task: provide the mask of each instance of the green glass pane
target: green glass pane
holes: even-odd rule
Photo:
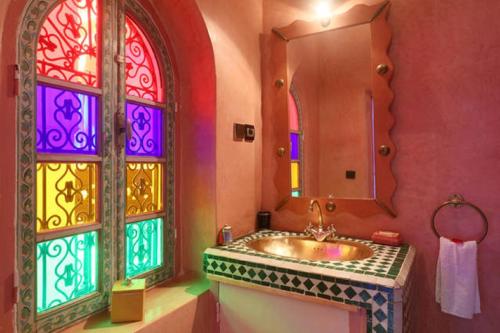
[[[300,191],[292,191],[291,195],[293,196],[291,197],[300,197]]]
[[[97,267],[98,257],[97,232],[94,231],[42,242],[37,244],[37,312],[42,312],[63,304],[96,291],[97,289],[97,277],[98,271]]]
[[[133,277],[152,270],[163,265],[163,218],[152,219],[133,223],[126,224],[126,278]]]

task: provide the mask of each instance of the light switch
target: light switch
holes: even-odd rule
[[[254,126],[249,124],[245,124],[245,141],[254,141],[255,137],[255,128]]]

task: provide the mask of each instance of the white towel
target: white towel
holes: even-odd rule
[[[471,319],[474,314],[480,313],[480,301],[477,272],[477,245],[476,241],[469,241],[462,243],[456,243],[441,236],[436,276],[436,302],[440,303],[443,312],[467,319]]]

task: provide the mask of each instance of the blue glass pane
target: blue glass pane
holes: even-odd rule
[[[298,133],[290,133],[291,151],[291,159],[294,160],[299,160],[299,154],[300,148],[299,144],[300,136]]]
[[[38,84],[37,87],[37,151],[47,153],[66,153],[89,154],[96,154],[96,144],[97,138],[96,134],[97,120],[98,98],[95,96],[73,91],[56,88]]]
[[[134,223],[130,223],[126,225],[126,278],[133,277],[152,270],[163,265],[163,218],[156,218]]]
[[[300,197],[300,191],[292,191],[291,195],[293,196],[291,197]]]
[[[131,127],[132,133],[132,137],[127,140],[126,153],[128,155],[143,156],[162,156],[162,137],[163,123],[162,110],[133,103],[127,102],[126,109],[126,115]]]
[[[98,259],[97,236],[97,232],[90,232],[42,242],[37,244],[37,270],[37,312],[41,312],[52,308],[93,292],[97,290],[98,272],[97,265]]]

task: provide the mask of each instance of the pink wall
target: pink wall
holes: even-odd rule
[[[396,122],[391,135],[399,150],[392,166],[399,185],[393,198],[399,216],[393,219],[382,214],[365,220],[343,215],[328,218],[328,223],[334,223],[339,233],[368,238],[374,230],[385,229],[400,231],[407,242],[415,245],[418,253],[416,261],[417,283],[416,332],[496,332],[500,323],[500,288],[497,283],[500,272],[500,231],[498,226],[500,193],[500,141],[499,136],[500,74],[500,22],[497,18],[500,8],[498,1],[467,2],[422,0],[393,0],[389,18],[394,34],[390,55],[395,65],[395,72],[392,84],[396,97],[391,108]],[[483,209],[490,221],[489,235],[479,247],[479,274],[483,313],[470,320],[461,319],[441,313],[433,298],[438,241],[430,229],[430,218],[434,208],[453,193],[460,193]],[[264,32],[269,32],[272,26],[284,25],[299,17],[301,0],[264,1]],[[471,235],[480,227],[476,216],[466,209],[456,212],[445,212],[440,218],[440,227],[457,224]],[[302,230],[305,225],[304,216],[295,216],[289,212],[273,213],[274,228]],[[266,170],[263,176],[263,208],[274,208],[272,178],[273,170]],[[264,151],[264,156],[270,156],[271,152]],[[269,166],[264,159],[264,167]]]
[[[213,51],[206,27],[194,0],[151,0],[151,4],[144,3],[156,17],[161,29],[168,35],[172,46],[171,51],[172,60],[177,71],[178,85],[178,94],[181,107],[178,114],[178,143],[182,148],[177,151],[178,168],[176,181],[178,197],[176,205],[177,224],[182,236],[178,244],[177,253],[183,255],[176,258],[176,268],[179,273],[185,270],[201,271],[201,254],[205,248],[214,244],[215,231],[215,73]],[[13,332],[13,295],[15,220],[15,181],[16,177],[15,162],[15,117],[16,113],[11,66],[16,63],[16,33],[26,0],[0,0],[0,77],[0,103],[2,107],[0,114],[0,131],[4,143],[1,148],[0,171],[0,209],[1,213],[0,236],[1,267],[0,274],[0,332]]]
[[[246,234],[255,229],[255,217],[261,202],[261,159],[262,155],[261,106],[261,89],[259,36],[262,31],[262,0],[235,1],[219,0],[197,0],[206,23],[214,49],[217,84],[217,163],[217,196],[217,231],[226,224],[231,225],[235,236]],[[255,124],[256,137],[254,142],[233,141],[233,123]]]

